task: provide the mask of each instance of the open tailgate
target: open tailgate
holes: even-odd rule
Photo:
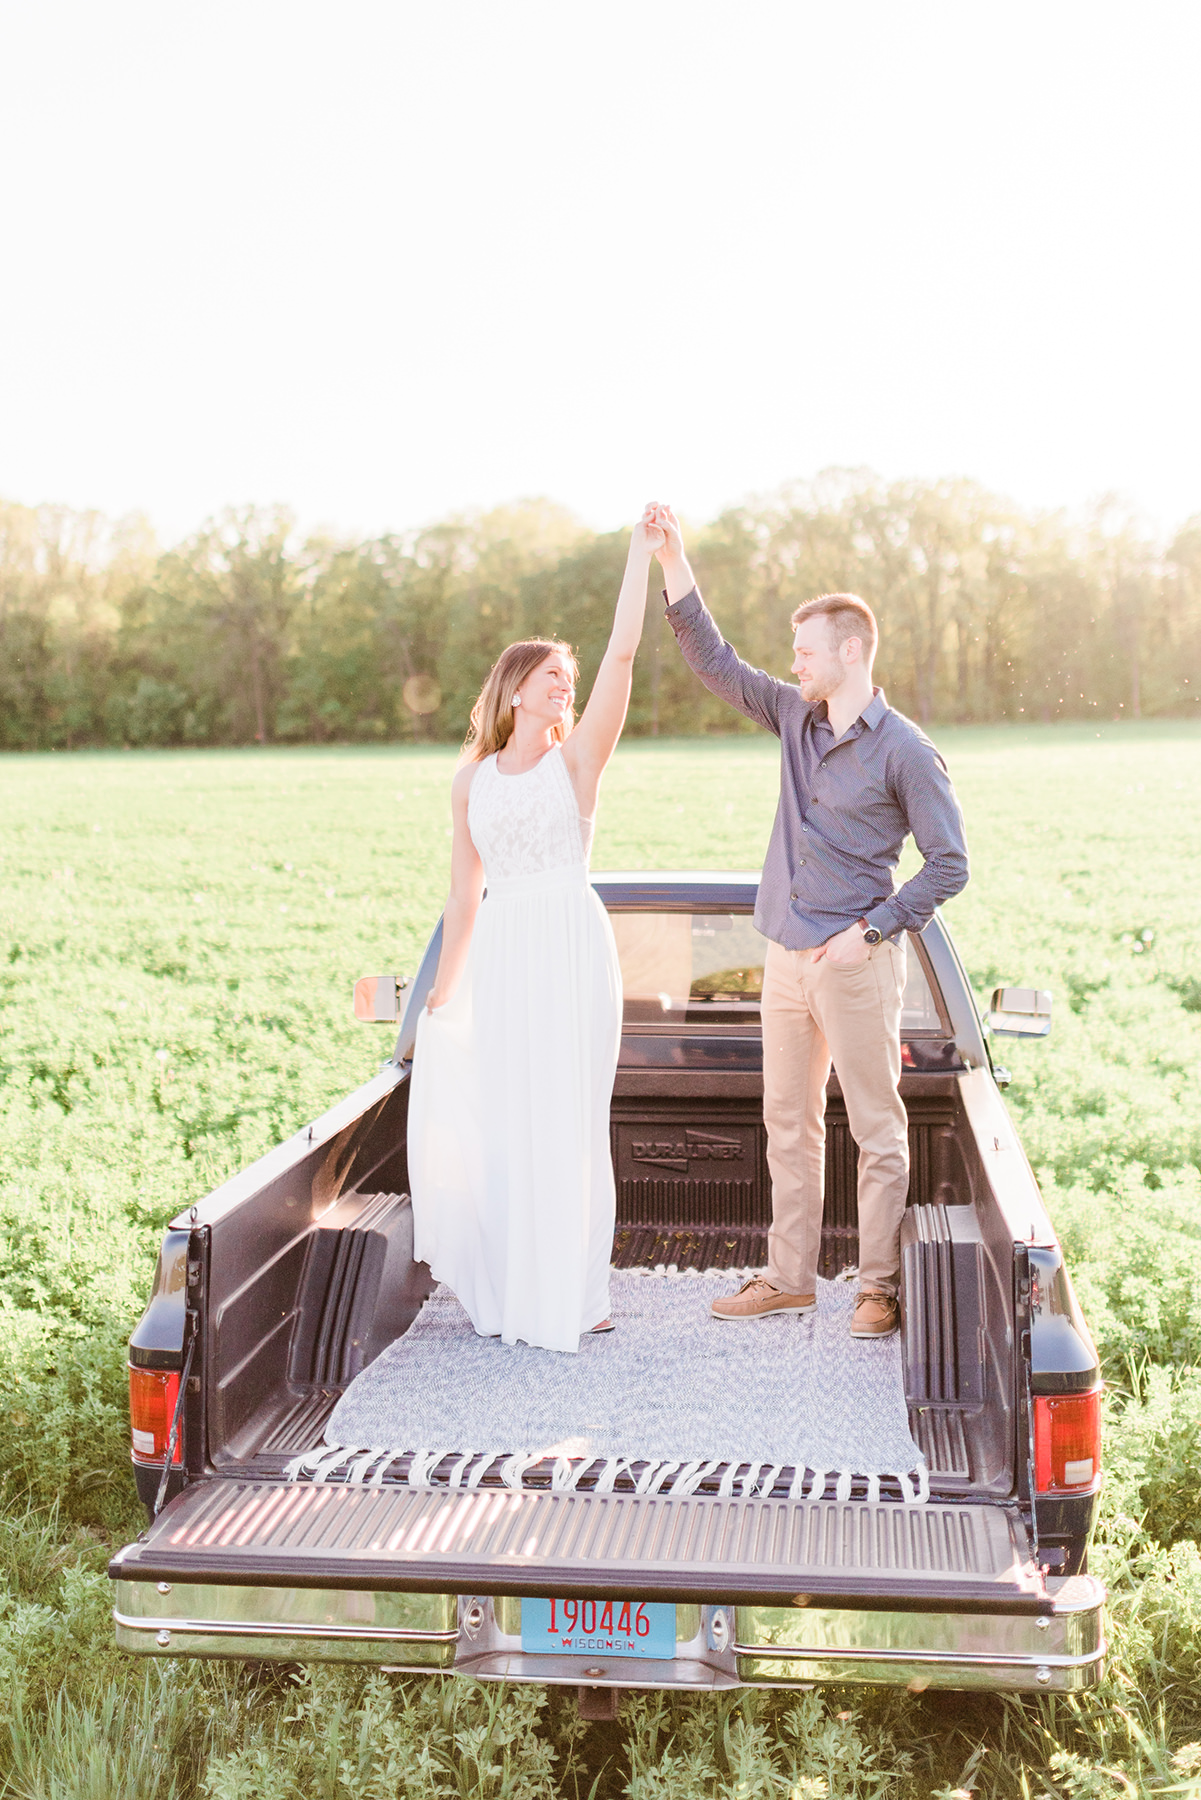
[[[171,1503],[138,1541],[119,1552],[109,1570],[121,1582],[168,1582],[514,1596],[624,1596],[680,1602],[794,1606],[802,1594],[819,1604],[1037,1614],[1049,1604],[1017,1509],[988,1505],[848,1502],[486,1490],[471,1492],[233,1480],[201,1480]]]

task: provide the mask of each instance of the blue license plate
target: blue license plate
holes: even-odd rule
[[[527,1599],[521,1601],[521,1640],[523,1652],[538,1654],[571,1654],[672,1659],[676,1651],[676,1609],[674,1604],[618,1600]]]

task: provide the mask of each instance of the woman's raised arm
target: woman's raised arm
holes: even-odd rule
[[[612,755],[624,725],[631,690],[633,661],[642,635],[651,561],[667,540],[665,530],[654,522],[654,504],[648,506],[632,535],[609,642],[584,712],[564,744],[564,755],[575,780],[582,813],[589,817],[594,809],[596,785]]]

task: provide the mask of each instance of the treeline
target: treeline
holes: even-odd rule
[[[507,641],[533,633],[561,636],[578,648],[585,694],[606,639],[625,554],[625,533],[594,535],[549,502],[533,502],[361,543],[299,537],[281,510],[230,511],[170,551],[159,551],[143,521],[108,522],[97,514],[0,504],[0,746],[13,749],[272,742],[459,740],[488,666]],[[688,537],[701,588],[730,639],[748,660],[786,676],[790,665],[789,613],[801,601],[823,591],[850,589],[868,598],[882,622],[878,674],[893,704],[925,723],[1191,714],[1201,690],[1201,514],[1160,545],[1111,504],[1085,520],[1024,513],[968,481],[885,483],[862,471],[834,471],[763,502],[730,509]],[[647,735],[737,729],[736,716],[703,693],[677,657],[655,602],[637,662],[629,729]]]

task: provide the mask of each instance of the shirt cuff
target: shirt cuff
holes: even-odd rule
[[[884,938],[888,938],[898,933],[901,928],[901,919],[898,910],[892,901],[885,901],[864,915],[869,928],[878,929]]]
[[[704,607],[695,584],[692,589],[679,601],[673,604],[669,601],[666,588],[662,592],[668,619],[684,621],[693,617]]]

